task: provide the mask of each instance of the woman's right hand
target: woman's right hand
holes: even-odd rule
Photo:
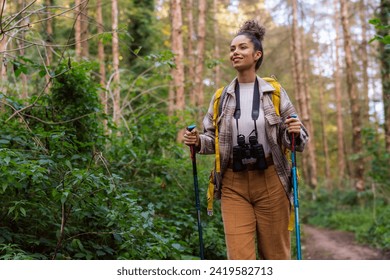
[[[199,147],[200,143],[200,140],[199,133],[195,127],[192,131],[189,131],[187,128],[184,134],[184,143],[189,146],[196,145],[194,146]]]

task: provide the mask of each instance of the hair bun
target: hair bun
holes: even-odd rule
[[[245,22],[244,23],[241,27],[238,32],[238,34],[247,33],[251,34],[254,36],[261,42],[263,41],[265,33],[265,27],[261,25],[255,20],[249,20]]]

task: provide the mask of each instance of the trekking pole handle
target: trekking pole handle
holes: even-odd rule
[[[185,128],[190,132],[197,127],[196,126],[195,124],[191,125],[190,125]],[[194,145],[191,145],[190,147],[191,157],[194,158],[194,151],[195,153]]]
[[[195,127],[196,129],[196,125],[191,125],[186,128],[190,133]]]
[[[292,142],[292,146],[295,146],[295,140],[294,142],[295,138],[295,134],[293,133],[291,133],[292,139],[291,138]],[[298,117],[297,114],[291,114],[291,115],[286,118],[288,119],[292,118],[296,118]]]

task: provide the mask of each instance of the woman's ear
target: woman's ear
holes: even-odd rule
[[[262,56],[262,52],[260,51],[256,51],[255,54],[255,60],[258,61]]]

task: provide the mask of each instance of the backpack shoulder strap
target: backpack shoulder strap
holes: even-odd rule
[[[219,88],[215,94],[215,97],[213,107],[213,124],[215,128],[215,171],[219,173],[220,171],[220,163],[219,142],[219,131],[217,122],[218,116],[219,116],[221,111],[221,107],[220,107],[222,103],[221,99],[225,98],[223,96],[226,91],[226,87],[221,87],[223,88]]]
[[[220,106],[222,103],[221,101],[220,103],[221,97],[221,96],[223,93],[225,88],[223,86],[216,91],[215,96],[213,107],[213,124],[216,128],[217,119],[220,114],[221,109]]]
[[[269,77],[264,77],[263,80],[264,80],[273,86],[275,89],[272,94],[272,101],[274,105],[275,109],[277,115],[280,116],[280,97],[281,87],[280,83],[275,79],[277,78]]]

